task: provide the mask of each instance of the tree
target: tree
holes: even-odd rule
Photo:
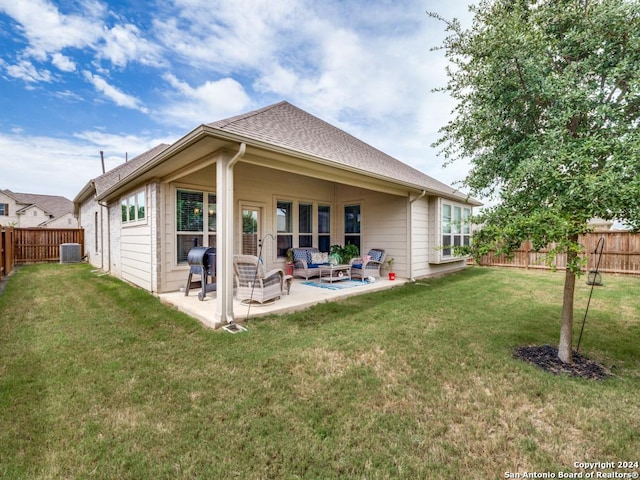
[[[442,137],[435,143],[448,163],[465,158],[472,166],[463,184],[473,196],[491,199],[495,205],[482,210],[472,221],[484,227],[474,235],[473,245],[465,252],[477,257],[493,249],[499,253],[510,253],[528,239],[538,251],[552,242],[556,245],[550,255],[566,252],[567,260],[558,357],[565,362],[572,362],[572,342],[574,287],[583,261],[578,236],[588,231],[588,221],[595,217],[624,220],[634,229],[640,228],[640,17],[640,5],[637,1],[613,0],[482,0],[477,7],[471,7],[474,18],[471,28],[463,29],[457,20],[448,21],[433,12],[428,15],[445,22],[448,34],[442,46],[449,63],[447,85],[439,90],[449,93],[456,101],[453,118],[440,131]]]

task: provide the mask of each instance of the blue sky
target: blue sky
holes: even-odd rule
[[[381,150],[448,184],[464,179],[468,167],[461,162],[442,169],[443,160],[431,146],[453,107],[447,96],[430,90],[446,83],[443,54],[429,50],[444,39],[444,25],[425,14],[428,10],[469,23],[468,2],[464,0],[350,0],[143,0],[121,1],[81,0],[0,0],[0,186],[17,192],[62,195],[72,200],[89,180],[101,174],[100,150],[104,151],[107,170],[162,142],[171,144],[197,126],[285,100],[341,128]]]

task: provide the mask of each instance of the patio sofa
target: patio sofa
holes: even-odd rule
[[[295,247],[297,248],[292,248],[294,265],[293,276],[304,278],[307,280],[312,277],[316,277],[320,275],[320,266],[329,264],[327,253],[319,252],[317,248],[313,247]]]

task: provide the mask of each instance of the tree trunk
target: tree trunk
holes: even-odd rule
[[[574,297],[576,278],[576,274],[567,267],[565,277],[565,281],[563,297],[563,306],[562,310],[560,338],[558,352],[558,356],[560,360],[566,363],[572,363],[572,342]],[[572,260],[578,255],[571,251],[567,253],[567,265],[570,265]]]

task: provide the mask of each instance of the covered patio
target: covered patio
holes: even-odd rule
[[[348,285],[338,282],[334,285],[335,289],[307,285],[304,279],[297,278],[293,280],[289,295],[285,293],[281,298],[265,305],[255,304],[248,305],[234,298],[233,303],[234,321],[241,324],[250,319],[273,314],[284,314],[303,310],[320,303],[334,301],[352,296],[393,288],[407,283],[410,279],[398,278],[390,282],[386,277],[382,277],[373,283],[355,281]],[[216,292],[208,292],[204,301],[198,300],[198,289],[192,289],[187,297],[180,291],[158,294],[160,300],[195,318],[208,327],[217,328],[225,325],[216,322]],[[313,282],[318,284],[318,279],[314,277]],[[324,284],[329,288],[332,284]]]

